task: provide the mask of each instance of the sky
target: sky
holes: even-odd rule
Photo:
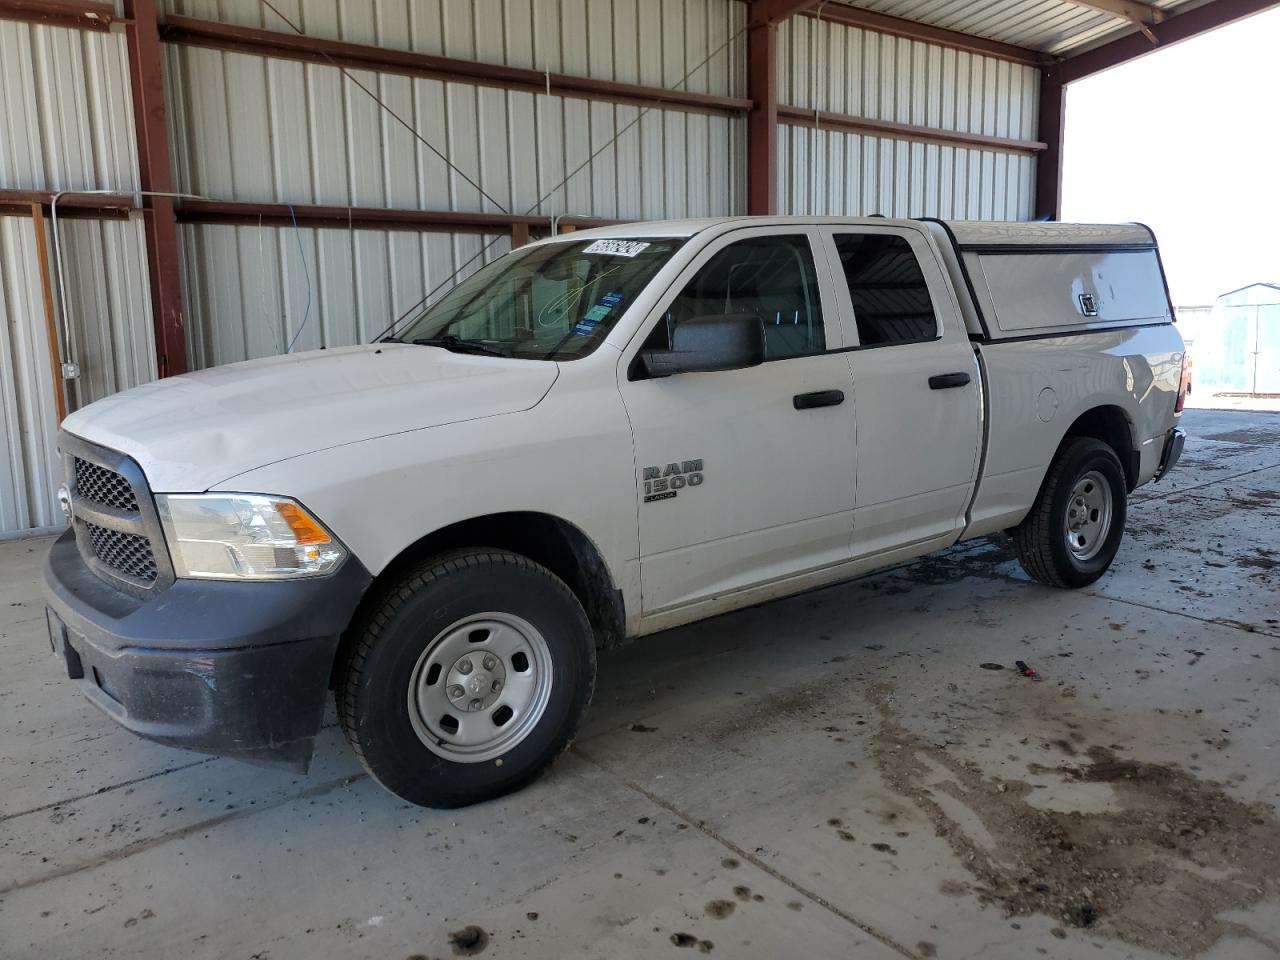
[[[1175,306],[1211,303],[1217,295],[1254,282],[1280,282],[1280,7],[1067,86],[1063,182],[1063,220],[1086,222],[1146,222],[1156,233]]]

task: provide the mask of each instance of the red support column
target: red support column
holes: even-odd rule
[[[747,213],[751,215],[771,215],[777,213],[778,180],[777,141],[778,119],[777,79],[777,40],[775,24],[766,21],[750,27],[747,38],[747,91],[752,103],[747,120]]]
[[[173,191],[166,122],[161,49],[155,0],[124,0],[129,65],[141,190],[166,193]],[[173,198],[144,196],[142,201],[158,370],[161,377],[182,373],[187,369],[184,323],[178,260],[176,223]]]
[[[1037,158],[1035,200],[1035,217],[1040,219],[1060,220],[1061,214],[1062,156],[1065,126],[1065,104],[1066,88],[1056,67],[1044,67],[1041,72],[1039,100],[1038,139],[1048,146]]]

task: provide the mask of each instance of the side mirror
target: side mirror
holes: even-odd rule
[[[743,368],[761,364],[765,359],[765,343],[763,323],[757,315],[748,313],[725,315],[706,315],[679,322],[673,331],[671,346],[668,350],[643,350],[640,356],[645,372],[651,377],[664,377],[682,373],[718,371]]]

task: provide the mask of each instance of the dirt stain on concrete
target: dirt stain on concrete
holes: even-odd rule
[[[1070,765],[1033,768],[1033,775],[1056,775],[1065,783],[1107,784],[1117,801],[1104,811],[1044,809],[1029,802],[1034,787],[1022,781],[988,778],[978,766],[912,734],[893,715],[891,691],[883,687],[874,693],[881,721],[872,751],[887,786],[917,804],[974,879],[968,890],[982,902],[1002,907],[1008,917],[1041,913],[1069,926],[1177,957],[1196,957],[1225,937],[1250,938],[1280,953],[1280,944],[1239,923],[1221,919],[1226,912],[1245,910],[1280,893],[1274,864],[1280,853],[1280,821],[1268,805],[1235,800],[1215,782],[1201,780],[1177,766],[1130,760],[1103,746],[1090,746]],[[939,792],[970,809],[995,842],[992,848],[973,840],[934,797]],[[947,893],[959,893],[962,885],[949,883]]]
[[[700,939],[694,935],[684,932],[677,932],[670,935],[670,942],[677,947],[684,948],[696,948],[700,953],[709,954],[714,947],[713,942],[707,939]]]
[[[474,956],[483,952],[489,946],[489,936],[487,932],[475,925],[469,925],[461,930],[451,933],[449,937],[449,943],[455,956]]]
[[[1250,567],[1268,571],[1280,567],[1280,560],[1273,551],[1262,548],[1258,548],[1254,554],[1238,557],[1235,561],[1239,567]]]
[[[1247,446],[1254,446],[1267,445],[1280,440],[1280,431],[1272,428],[1260,426],[1256,427],[1249,427],[1206,435],[1203,439],[1231,443]]]
[[[736,904],[732,901],[724,899],[711,900],[706,904],[704,909],[706,914],[711,917],[717,919],[724,919],[730,916],[736,910]]]

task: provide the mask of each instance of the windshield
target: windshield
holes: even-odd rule
[[[517,251],[489,264],[466,279],[396,335],[400,341],[532,359],[573,359],[591,353],[606,336],[633,299],[684,241],[680,239],[610,239],[552,243]]]

